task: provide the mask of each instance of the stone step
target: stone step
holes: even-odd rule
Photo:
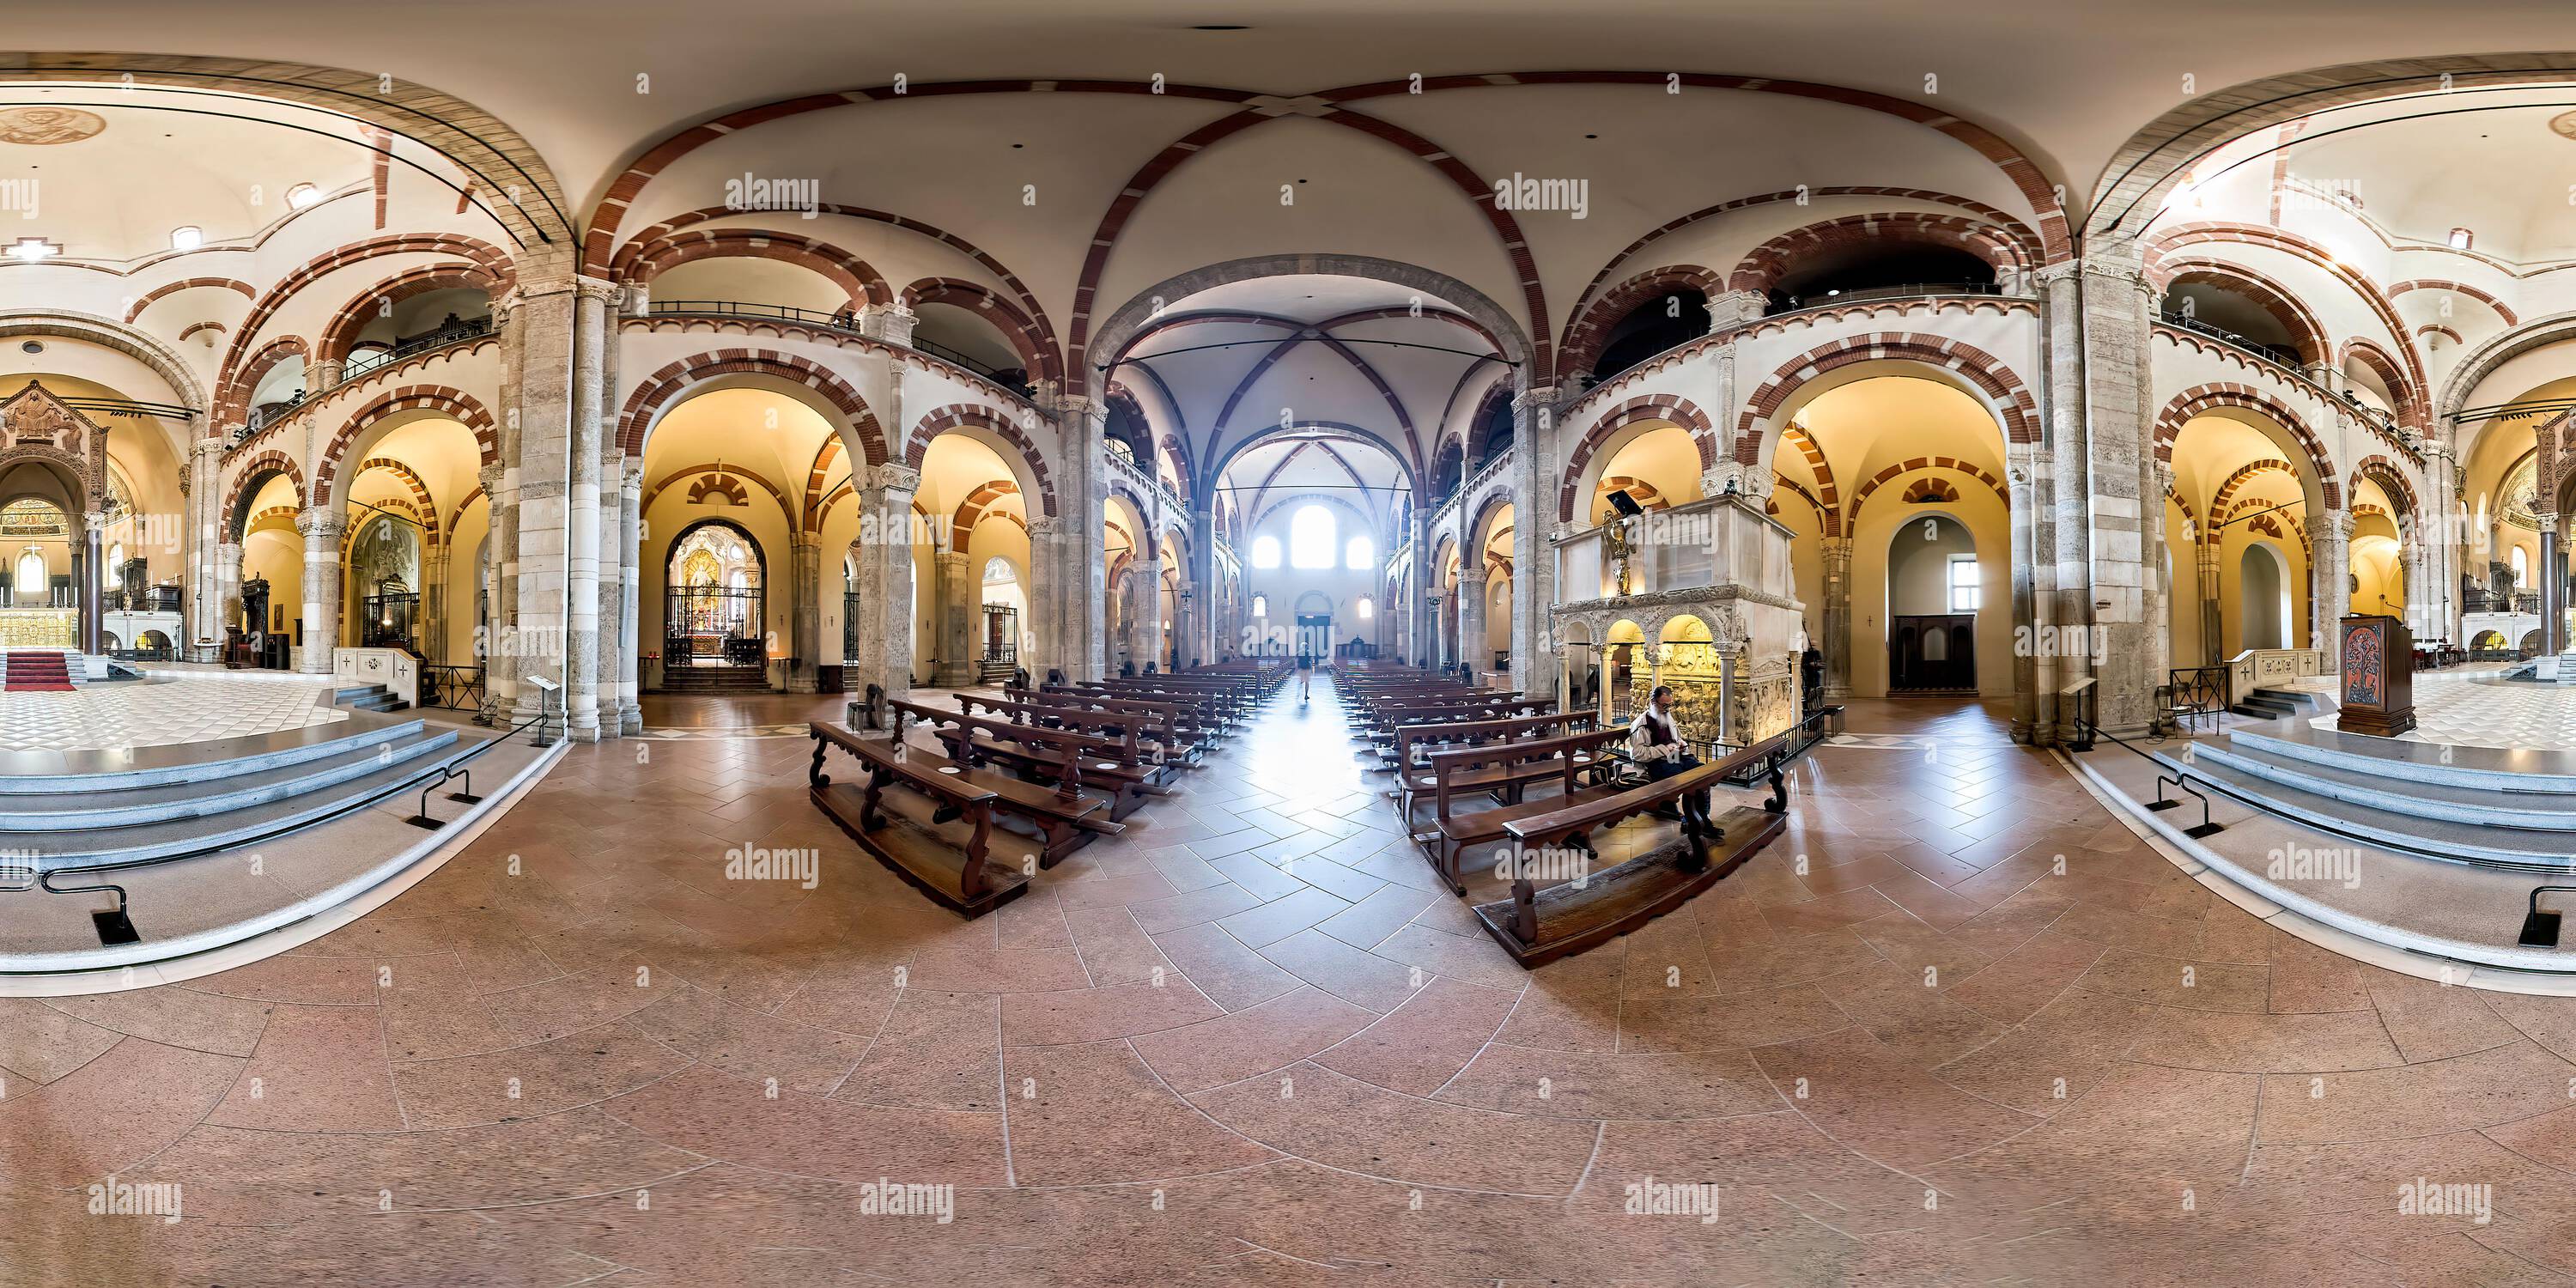
[[[38,795],[0,796],[0,834],[83,828],[113,829],[188,818],[205,818],[286,799],[446,751],[460,741],[454,729],[422,730],[405,737],[356,747],[322,758],[266,769],[161,785]]]
[[[376,804],[408,813],[424,776],[489,741],[493,735],[457,731],[452,742],[437,750],[387,764],[326,786],[208,816],[189,816],[115,827],[21,831],[8,834],[6,850],[14,858],[31,862],[40,870],[153,862],[185,855],[257,845],[354,809]]]
[[[2576,755],[2462,746],[2354,735],[2297,721],[2230,730],[2230,746],[2354,771],[2493,792],[2576,794]]]
[[[2331,763],[2212,741],[2191,744],[2187,761],[2196,766],[2219,765],[2303,792],[2402,815],[2548,832],[2576,832],[2576,794],[2545,792],[2509,792],[2481,786],[2464,786],[2425,780],[2405,773],[2402,762]]]
[[[272,734],[203,743],[139,747],[116,752],[84,753],[0,753],[0,798],[63,792],[95,792],[213,780],[323,759],[420,734],[426,725],[418,718],[381,722],[367,721],[319,725]]]
[[[2386,810],[2308,791],[2206,758],[2187,766],[2173,752],[2155,752],[2154,758],[2187,776],[2195,787],[2213,789],[2284,819],[2326,832],[2420,857],[2478,866],[2557,875],[2576,873],[2576,847],[2565,834],[2457,821]]]

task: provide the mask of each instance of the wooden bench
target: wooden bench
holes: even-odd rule
[[[991,790],[966,785],[899,754],[894,744],[863,739],[844,727],[815,722],[808,727],[816,745],[809,773],[810,795],[816,805],[880,863],[939,903],[972,919],[1024,894],[1029,876],[1009,865],[990,865],[987,853],[996,796]],[[836,747],[856,758],[867,771],[866,785],[835,785],[823,769],[826,752]],[[932,822],[925,823],[884,809],[886,789],[897,785],[932,804]],[[941,832],[942,815],[959,821],[966,834],[961,840]]]
[[[1083,695],[1060,691],[1044,691],[1005,686],[1004,699],[1034,708],[1095,712],[1131,717],[1145,721],[1138,727],[1140,747],[1150,744],[1163,764],[1177,768],[1197,764],[1207,744],[1197,714],[1174,703]]]
[[[1539,802],[1548,808],[1511,819],[1502,827],[1513,846],[1500,862],[1512,865],[1512,898],[1476,906],[1475,916],[1519,963],[1530,968],[1608,942],[1679,906],[1750,858],[1785,829],[1786,785],[1780,771],[1778,736],[1715,762],[1655,782],[1576,800]],[[1744,765],[1768,761],[1771,796],[1758,808],[1736,807],[1713,819],[1713,830],[1685,820],[1676,839],[1600,873],[1583,868],[1567,880],[1545,870],[1576,855],[1598,856],[1590,837],[1633,816],[1663,807],[1678,807],[1686,795],[1711,789]],[[1541,891],[1541,879],[1555,882]]]
[[[1557,704],[1554,696],[1494,695],[1480,698],[1443,700],[1379,707],[1370,713],[1371,719],[1353,736],[1372,742],[1391,739],[1395,731],[1412,724],[1494,720],[1553,712]]]
[[[1495,742],[1548,737],[1589,732],[1599,727],[1597,715],[1589,710],[1491,720],[1409,724],[1396,729],[1391,745],[1381,745],[1382,768],[1394,770],[1398,779],[1390,793],[1398,802],[1399,812],[1407,811],[1415,794],[1432,790],[1435,785],[1427,773],[1427,756],[1440,751],[1455,750]]]
[[[1104,711],[1068,704],[1048,706],[961,692],[954,695],[960,710],[970,715],[990,713],[1015,725],[1070,730],[1133,748],[1133,757],[1144,768],[1149,784],[1161,786],[1175,775],[1179,766],[1165,762],[1162,746],[1152,740],[1156,726],[1146,717]]]
[[[903,740],[905,720],[918,720],[930,728],[951,759],[987,761],[1005,765],[1028,777],[1059,787],[1067,780],[1105,793],[1112,821],[1122,820],[1158,791],[1149,780],[1149,769],[1139,762],[1133,741],[1107,739],[1067,729],[1053,729],[972,715],[960,710],[943,710],[904,700],[888,701],[896,741]]]
[[[1626,731],[1613,729],[1538,739],[1502,742],[1430,755],[1428,773],[1434,810],[1430,830],[1412,834],[1436,870],[1458,895],[1466,892],[1457,857],[1467,845],[1500,840],[1506,823],[1559,808],[1562,803],[1606,793],[1602,785],[1618,762],[1603,752],[1626,739]],[[1551,781],[1559,783],[1560,796],[1527,803],[1523,797],[1530,786]],[[1456,807],[1480,796],[1501,802],[1497,808],[1467,812]],[[1409,830],[1414,823],[1409,809],[1404,816]]]
[[[1038,690],[1040,696],[1112,703],[1137,702],[1172,708],[1180,714],[1184,730],[1200,743],[1211,745],[1233,731],[1227,704],[1216,697],[1200,692],[1166,688],[1112,688],[1102,684],[1050,684]]]

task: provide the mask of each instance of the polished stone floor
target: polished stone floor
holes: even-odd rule
[[[1791,833],[1691,905],[1619,943],[1524,975],[1497,951],[1403,844],[1323,685],[1307,709],[1288,698],[1122,837],[1077,854],[1002,913],[969,924],[934,908],[859,853],[806,802],[803,742],[707,739],[580,748],[461,857],[375,914],[286,955],[177,987],[0,1005],[0,1280],[10,1284],[989,1284],[1004,1285],[2539,1284],[2576,1277],[2576,1002],[2450,989],[2357,964],[2283,935],[2213,897],[2131,836],[2048,756],[1995,742],[1991,705],[1855,704],[1854,729],[1919,736],[1919,746],[1827,746],[1798,777]],[[111,1173],[117,1186],[178,1185],[182,1218],[90,1214]],[[744,850],[818,851],[817,881],[726,879]],[[1628,1208],[1715,1195],[1716,1221]]]
[[[85,685],[69,693],[0,693],[0,750],[99,750],[208,741],[262,734],[346,720],[349,712],[329,705],[330,677],[304,677],[272,672],[260,678],[200,678],[136,680]]]

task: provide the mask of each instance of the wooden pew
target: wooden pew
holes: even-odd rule
[[[1785,830],[1786,791],[1777,745],[1784,735],[1658,782],[1572,802],[1507,821],[1503,829],[1511,844],[1497,864],[1512,864],[1512,897],[1474,908],[1480,922],[1523,967],[1535,967],[1614,939],[1677,907],[1737,867]],[[1661,807],[1678,807],[1686,795],[1715,787],[1739,768],[1768,758],[1771,795],[1759,809],[1736,807],[1713,819],[1714,835],[1686,821],[1676,839],[1603,872],[1586,871],[1569,880],[1539,870],[1548,860],[1595,854],[1590,838],[1630,817]],[[1540,891],[1541,879],[1557,882]]]
[[[1175,703],[1080,695],[1058,690],[1033,690],[1004,686],[1004,699],[1039,709],[1054,708],[1129,716],[1147,722],[1139,726],[1140,747],[1150,742],[1163,764],[1177,768],[1197,764],[1207,745],[1196,713]]]
[[[1595,798],[1618,790],[1603,785],[1616,761],[1602,753],[1626,739],[1625,729],[1610,729],[1546,738],[1502,742],[1430,755],[1428,768],[1434,812],[1429,831],[1413,833],[1432,865],[1457,895],[1467,893],[1457,858],[1465,846],[1502,839],[1504,826],[1514,819],[1548,813],[1564,803]],[[1559,784],[1560,796],[1525,803],[1527,787],[1551,781]],[[1477,796],[1501,801],[1496,808],[1470,811],[1458,808]],[[1409,808],[1404,817],[1409,830],[1414,826]]]
[[[880,863],[939,903],[971,919],[984,914],[1025,893],[1029,875],[1007,864],[989,865],[987,851],[996,796],[989,790],[958,783],[927,765],[907,760],[889,743],[863,739],[847,728],[815,721],[809,728],[816,745],[809,771],[810,796],[816,805]],[[826,752],[834,747],[850,754],[868,771],[865,786],[834,785],[823,769]],[[933,822],[923,823],[884,808],[887,790],[897,785],[933,806]],[[961,842],[939,830],[942,813],[961,822],[966,835]]]
[[[1559,736],[1589,732],[1599,727],[1597,715],[1589,710],[1508,718],[1500,720],[1409,724],[1395,730],[1393,743],[1384,753],[1384,767],[1396,771],[1397,781],[1390,793],[1398,802],[1399,813],[1408,816],[1414,795],[1433,790],[1435,784],[1427,772],[1427,756],[1436,752],[1478,746],[1494,742]]]
[[[1109,803],[1081,792],[1078,776],[1058,770],[1047,783],[1030,781],[986,766],[981,750],[969,739],[962,747],[963,758],[953,758],[916,746],[894,742],[902,758],[943,774],[964,785],[993,792],[996,816],[1020,821],[1030,827],[1039,843],[1038,868],[1052,868],[1068,853],[1099,837],[1123,834],[1125,826],[1108,818]],[[1070,749],[1055,754],[1068,767],[1076,758]],[[949,821],[945,816],[934,815],[933,822]]]
[[[1133,741],[1103,738],[1071,730],[1049,728],[972,715],[960,710],[944,710],[905,700],[888,701],[896,741],[903,740],[905,720],[918,720],[930,728],[952,759],[963,761],[971,757],[1008,766],[1028,776],[1060,785],[1069,774],[1076,784],[1104,792],[1110,806],[1110,821],[1122,820],[1152,795],[1162,794],[1149,780],[1150,768],[1140,763]]]
[[[1071,730],[1134,748],[1135,757],[1144,768],[1150,785],[1162,786],[1175,776],[1179,767],[1164,760],[1161,746],[1152,740],[1159,726],[1149,717],[1098,710],[1070,704],[1038,705],[1005,698],[999,699],[961,691],[954,696],[960,710],[971,715],[989,715],[1016,725]]]
[[[1205,745],[1219,741],[1231,729],[1223,702],[1211,695],[1175,689],[1142,689],[1114,688],[1103,685],[1066,683],[1045,686],[1036,691],[1038,701],[1050,698],[1103,703],[1113,710],[1124,709],[1116,704],[1133,703],[1169,708],[1178,714],[1178,730],[1194,743]]]

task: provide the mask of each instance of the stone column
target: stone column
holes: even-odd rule
[[[1059,640],[1064,606],[1061,601],[1067,592],[1062,564],[1061,537],[1062,520],[1052,515],[1032,515],[1028,521],[1029,553],[1028,627],[1034,637],[1032,650],[1023,653],[1019,664],[1029,670],[1033,681],[1043,682],[1048,666],[1063,666],[1064,651]]]
[[[641,496],[644,480],[644,465],[640,456],[624,458],[621,468],[620,549],[623,556],[621,606],[623,644],[619,657],[620,726],[622,735],[635,736],[642,732],[640,701],[640,655],[644,644],[639,626],[642,594],[642,565],[640,545],[642,534]]]
[[[1136,577],[1139,597],[1134,618],[1136,625],[1136,643],[1132,656],[1140,673],[1149,661],[1155,663],[1159,671],[1169,669],[1169,660],[1163,654],[1162,575],[1168,556],[1159,555],[1139,563],[1132,575]]]
[[[2339,670],[2339,620],[2347,612],[2350,599],[2349,556],[2350,515],[2342,510],[2331,510],[2307,519],[2306,528],[2311,540],[2311,592],[2312,646],[2322,651],[2324,668],[2329,674]]]
[[[1463,571],[1457,590],[1459,630],[1458,658],[1480,671],[1490,667],[1491,659],[1483,644],[1485,633],[1485,606],[1487,581],[1482,568]],[[1475,575],[1466,575],[1471,570]]]
[[[1065,592],[1059,599],[1057,652],[1048,662],[1077,679],[1098,678],[1107,671],[1110,643],[1106,638],[1107,555],[1105,537],[1105,502],[1108,481],[1105,439],[1106,404],[1099,399],[1067,396],[1042,386],[1039,402],[1053,409],[1059,433],[1064,474],[1058,490],[1061,528],[1060,561]]]
[[[974,608],[972,597],[977,584],[970,574],[970,557],[965,551],[941,550],[934,556],[936,631],[934,648],[939,662],[931,683],[950,689],[970,686],[976,682],[977,671],[972,654],[971,618]]]
[[[487,584],[486,622],[476,642],[475,660],[483,666],[486,681],[484,711],[486,719],[507,723],[517,707],[523,663],[518,614],[518,486],[522,436],[518,416],[518,380],[525,344],[514,290],[495,302],[494,321],[500,341],[495,459],[480,466],[480,479],[487,498],[486,564],[481,573]]]
[[[446,611],[449,556],[453,553],[452,549],[432,548],[425,543],[423,547],[422,586],[420,590],[419,612],[414,623],[415,644],[423,656],[433,661],[444,662],[449,658],[446,646],[448,617]]]
[[[1220,656],[1216,618],[1220,601],[1216,572],[1214,515],[1211,509],[1199,509],[1192,512],[1191,554],[1185,580],[1193,588],[1194,606],[1190,616],[1191,630],[1182,647],[1182,665],[1187,666],[1194,660],[1213,664]]]
[[[2539,526],[2540,560],[2535,575],[2539,583],[2541,627],[2541,656],[2557,656],[2563,649],[2561,624],[2564,616],[2563,578],[2557,574],[2558,554],[2557,515],[2543,512],[2534,516]]]
[[[91,512],[83,514],[83,527],[79,543],[73,551],[75,593],[78,599],[77,632],[78,646],[84,654],[95,655],[101,652],[104,585],[103,568],[103,533],[107,518],[103,513]]]
[[[1829,700],[1840,700],[1850,694],[1852,639],[1850,576],[1852,541],[1847,537],[1826,537],[1821,539],[1822,571],[1819,648],[1825,657],[1824,696]]]
[[[624,510],[630,498],[625,486],[625,459],[605,422],[599,463],[598,542],[598,618],[595,668],[601,738],[623,736],[623,683],[634,638],[628,627],[628,572],[635,556],[626,543],[632,529]]]
[[[215,546],[210,579],[191,589],[199,600],[210,600],[214,607],[213,638],[218,642],[215,648],[218,658],[191,660],[219,660],[221,642],[225,637],[225,627],[243,616],[240,600],[243,571],[243,549],[238,543],[226,542]],[[249,623],[245,622],[245,630],[267,630],[267,622]]]
[[[563,513],[565,662],[569,737],[579,741],[598,741],[603,735],[600,711],[601,535],[604,374],[607,309],[617,290],[611,282],[593,278],[575,278],[570,376],[568,386],[567,477]]]
[[[334,673],[335,651],[339,637],[342,596],[341,542],[347,527],[346,514],[330,507],[318,506],[301,511],[296,522],[305,543],[302,616],[304,642],[295,656],[296,670],[307,674],[328,675]]]
[[[1410,514],[1410,556],[1411,572],[1408,580],[1412,592],[1406,605],[1405,647],[1409,661],[1417,665],[1436,665],[1436,633],[1433,623],[1435,612],[1430,603],[1432,593],[1428,511],[1416,504]]]
[[[202,663],[218,661],[232,607],[224,587],[225,569],[229,566],[237,595],[240,562],[238,546],[227,541],[226,529],[231,517],[223,513],[222,461],[225,438],[209,428],[192,441],[189,461],[184,471],[186,507],[190,513],[185,639],[180,640],[183,660]]]
[[[2057,445],[2060,562],[2080,554],[2073,566],[2061,567],[2060,626],[2086,622],[2098,724],[2120,735],[2144,730],[2152,722],[2156,648],[2150,637],[2156,598],[2145,572],[2149,542],[2161,525],[2161,495],[2149,506],[2153,475],[2148,350],[2154,292],[2143,271],[2141,245],[2113,243],[2085,257],[2081,273],[2080,314],[2051,308],[2052,390],[2073,377],[2072,407],[2055,407],[2057,428],[2075,422],[2077,439]],[[2060,683],[2083,673],[2071,658],[2061,667]]]
[[[1552,530],[1557,483],[1554,409],[1558,398],[1570,392],[1557,386],[1530,385],[1514,390],[1514,457],[1508,469],[1516,518],[1512,545],[1513,579],[1511,684],[1519,692],[1555,692],[1561,660],[1555,655],[1549,609],[1557,601],[1554,552],[1543,537]]]
[[[519,335],[515,381],[519,429],[516,469],[517,542],[514,673],[519,676],[545,676],[562,686],[569,735],[595,739],[597,731],[596,691],[586,678],[582,682],[591,706],[574,714],[575,695],[566,679],[571,618],[570,515],[575,477],[575,344],[578,279],[568,276],[522,280],[509,316]],[[596,630],[596,547],[594,526],[580,549],[587,577],[582,613],[586,629]],[[596,524],[596,450],[594,422],[589,465],[579,468],[589,487],[581,509],[585,525]],[[516,719],[536,716],[543,696],[534,686],[522,684],[516,698]]]
[[[2195,545],[2200,611],[2200,626],[2202,665],[2218,665],[2225,662],[2223,626],[2223,572],[2222,547],[2213,541],[2205,540]]]
[[[790,666],[786,691],[793,693],[816,693],[819,688],[819,660],[821,641],[822,558],[820,545],[812,533],[798,533],[792,538],[790,565]]]
[[[857,656],[844,660],[852,694],[863,694],[869,684],[880,685],[889,698],[909,695],[914,651],[913,578],[911,504],[920,484],[920,472],[907,466],[890,464],[853,470],[860,483],[861,524],[857,547],[860,603]]]

